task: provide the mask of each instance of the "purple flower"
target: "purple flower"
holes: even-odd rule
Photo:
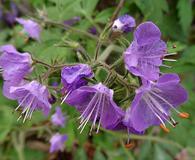
[[[76,16],[72,18],[64,21],[64,24],[67,25],[71,26],[79,22],[81,19],[79,16]]]
[[[63,103],[69,94],[74,90],[82,86],[87,84],[87,81],[82,78],[91,78],[93,77],[93,73],[90,67],[86,64],[76,64],[78,65],[71,66],[67,66],[62,69],[61,76],[61,80],[63,85],[63,89],[61,90],[65,91],[66,95],[62,102]]]
[[[81,114],[82,115],[78,118],[81,119],[79,129],[81,129],[80,133],[81,132],[82,132],[89,120],[92,121],[92,124],[90,132],[91,132],[93,128],[94,128],[97,121],[99,121],[98,123],[97,132],[99,131],[100,123],[103,128],[109,129],[113,129],[114,128],[121,122],[124,115],[124,112],[117,106],[113,100],[113,90],[109,89],[105,86],[103,84],[99,83],[99,84],[91,86],[83,86],[74,91],[70,94],[66,100],[66,103],[75,107]]]
[[[51,108],[51,106],[49,102],[48,101],[49,93],[46,87],[47,86],[42,85],[38,82],[37,81],[33,81],[25,84],[21,86],[15,86],[10,87],[10,92],[17,100],[19,104],[17,108],[14,110],[18,110],[20,108],[24,109],[23,110],[19,119],[24,115],[24,119],[23,122],[28,118],[30,118],[31,119],[33,111],[37,110],[41,110],[44,114],[44,115],[48,115]]]
[[[67,136],[66,135],[62,135],[58,133],[57,133],[51,137],[50,142],[51,146],[50,147],[50,153],[52,153],[56,151],[63,151],[64,147],[64,143],[67,139]]]
[[[131,16],[127,14],[120,16],[119,18],[115,20],[112,26],[112,30],[115,32],[124,32],[126,33],[131,32],[136,25],[135,19]]]
[[[5,45],[0,47],[0,50],[2,54],[0,57],[0,62],[1,72],[3,73],[3,77],[5,81],[10,81],[16,84],[16,83],[20,83],[24,77],[32,71],[32,62],[33,64],[31,57],[29,53],[21,53],[16,50],[14,46],[10,45]]]
[[[9,99],[15,100],[16,98],[16,96],[14,94],[10,93],[10,89],[11,87],[20,86],[24,85],[26,83],[23,79],[21,82],[13,81],[4,81],[3,86],[3,95]]]
[[[55,114],[52,115],[51,120],[54,125],[63,127],[65,122],[65,118],[62,112],[60,107],[56,107],[56,110]]]
[[[165,74],[159,78],[157,82],[148,82],[144,80],[143,81],[143,85],[136,91],[136,95],[132,103],[130,108],[127,111],[125,117],[124,122],[127,127],[134,128],[136,131],[141,132],[153,125],[161,125],[167,132],[168,130],[166,127],[165,122],[167,122],[173,126],[173,127],[178,123],[171,116],[170,110],[174,110],[179,116],[183,118],[187,118],[189,115],[186,113],[182,113],[180,112],[175,108],[182,104],[187,100],[187,93],[185,89],[179,84],[180,80],[177,74]]]
[[[33,39],[38,40],[40,39],[40,36],[41,28],[39,24],[31,20],[30,19],[26,20],[22,18],[16,18],[16,21],[23,26],[24,30],[28,35],[30,37]]]
[[[160,72],[159,68],[162,64],[162,60],[165,55],[167,48],[165,42],[164,42],[160,39],[161,37],[161,33],[159,29],[156,25],[151,22],[147,22],[140,24],[137,28],[134,34],[134,39],[129,48],[125,51],[124,56],[125,64],[127,69],[133,74],[137,76],[143,77],[144,79],[151,80],[157,80],[159,77],[159,72]]]

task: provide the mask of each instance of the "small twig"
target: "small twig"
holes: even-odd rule
[[[74,28],[66,24],[64,24],[62,23],[49,20],[44,20],[45,23],[48,24],[61,27],[61,28],[65,29],[66,27],[66,29],[71,31],[75,33],[81,34],[88,37],[92,39],[98,40],[97,36],[93,35],[92,34],[85,31]]]
[[[32,59],[35,65],[36,64],[40,64],[49,68],[52,68],[53,66],[42,61],[32,58]]]
[[[125,0],[120,0],[120,3],[119,1],[118,5],[115,10],[110,20],[110,24],[111,22],[112,24],[118,15],[124,4]]]

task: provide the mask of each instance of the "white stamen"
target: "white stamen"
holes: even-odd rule
[[[164,122],[158,114],[159,113],[156,113],[154,109],[152,104],[150,104],[152,103],[148,101],[147,97],[143,97],[144,100],[150,109],[154,114],[161,122],[163,125],[163,126],[167,127],[166,126]]]
[[[101,110],[99,122],[96,132],[96,135],[99,131],[100,126],[102,119],[103,112],[105,105],[105,98],[106,98],[104,94],[102,102],[103,105]]]
[[[90,135],[92,131],[95,126],[99,112],[101,104],[102,104],[102,95],[101,93],[98,105],[94,119],[90,130]]]
[[[30,94],[29,92],[23,99],[20,104],[16,107],[15,111],[17,111],[27,98]]]
[[[83,112],[78,118],[79,119],[81,119],[81,123],[80,121],[81,124],[84,118],[82,117],[85,117],[86,112],[88,112],[88,110],[89,110],[91,106],[94,102],[96,99],[97,97],[98,99],[98,94],[96,93],[91,100]]]
[[[150,98],[151,104],[152,105],[154,110],[156,111],[156,114],[157,112],[159,116],[160,116],[165,120],[172,126],[175,127],[173,123],[171,123],[171,121],[167,118],[169,118],[169,114],[168,116],[167,114],[161,106],[159,102],[150,95],[148,93],[148,98]]]
[[[172,68],[173,67],[163,64],[160,66],[168,68]]]
[[[155,92],[151,91],[152,94],[159,98],[166,103],[174,110],[176,111],[176,113],[180,114],[180,112],[170,103],[165,99],[157,94]]]
[[[63,99],[61,103],[61,106],[63,104],[69,95],[70,95],[71,91],[69,91]]]
[[[163,109],[156,99],[154,99],[149,93],[148,96],[154,104],[154,106],[156,106],[160,111],[161,112],[167,116],[168,116],[164,109]]]
[[[82,126],[82,128],[80,132],[81,134],[84,129],[87,123],[91,117],[93,113],[93,112],[95,109],[99,101],[99,96],[94,106],[89,114],[83,121],[78,128],[79,130]]]
[[[174,62],[178,61],[174,59],[169,59],[163,58],[164,61]]]
[[[25,113],[25,116],[23,120],[23,124],[28,117],[28,113],[29,113],[32,104],[35,98],[34,96],[28,106],[26,107],[27,108],[25,112],[22,112],[23,115]],[[25,112],[26,112],[26,113]]]
[[[164,57],[168,56],[177,55],[177,53],[175,52],[171,53],[169,53],[164,55]]]

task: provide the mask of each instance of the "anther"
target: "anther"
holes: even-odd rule
[[[182,112],[177,115],[181,118],[187,119],[188,117],[189,119],[190,114],[189,116],[189,113],[185,112]]]
[[[131,149],[135,147],[135,144],[132,140],[132,142],[125,144],[125,148],[127,149]]]
[[[169,133],[170,131],[167,127],[162,124],[160,124],[160,127],[164,132]]]

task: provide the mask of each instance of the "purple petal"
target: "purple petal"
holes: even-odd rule
[[[146,102],[142,99],[143,93],[138,93],[140,94],[137,94],[132,102],[131,107],[126,112],[125,118],[124,121],[125,125],[131,128],[132,128],[138,132],[142,132],[150,126],[155,125],[159,125],[160,123],[159,119],[155,116]]]
[[[146,44],[152,43],[156,41],[159,41],[161,36],[161,33],[159,29],[154,23],[150,22],[145,22],[141,24],[137,27],[137,28],[134,34],[134,36],[138,44],[139,45],[143,46],[144,45],[148,45]]]
[[[40,28],[39,24],[31,20],[27,20],[20,18],[16,18],[16,21],[23,26],[23,27],[25,31],[28,35],[30,37],[36,40],[39,40],[40,38],[41,26]]]
[[[73,90],[79,88],[79,87],[87,84],[87,80],[86,82],[83,78],[91,78],[93,77],[93,73],[90,67],[91,66],[89,66],[85,64],[80,64],[72,66],[67,66],[62,69],[61,76],[61,80],[64,86],[65,90],[69,90],[67,91]]]
[[[63,151],[64,147],[64,143],[67,139],[67,136],[66,135],[62,135],[58,133],[57,133],[51,137],[50,142],[51,146],[50,147],[50,153],[52,153],[56,151]]]

